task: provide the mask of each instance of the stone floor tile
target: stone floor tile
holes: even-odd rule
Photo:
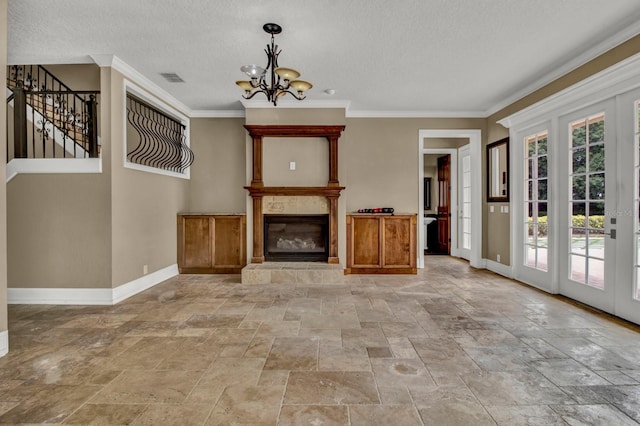
[[[317,370],[318,360],[318,338],[314,337],[276,337],[274,341],[264,367],[265,370],[288,370],[292,371],[299,370]]]
[[[372,358],[371,363],[375,378],[377,384],[384,386],[396,386],[400,385],[407,386],[431,386],[436,384],[422,362],[422,361],[414,359],[398,359]]]
[[[545,376],[550,381],[558,386],[596,386],[601,385],[603,386],[611,384],[611,383],[573,359],[549,359],[545,360],[530,361],[529,365],[537,370]]]
[[[380,401],[373,374],[368,372],[311,372],[295,371],[290,373],[284,398],[284,404],[325,405],[370,404],[379,404]]]
[[[18,403],[16,402],[0,402],[0,416],[8,411],[18,405]]]
[[[485,407],[495,421],[500,426],[526,425],[535,426],[562,426],[567,425],[561,416],[546,405],[530,405],[528,406],[489,406]]]
[[[465,351],[482,370],[489,371],[498,371],[525,370],[529,368],[529,363],[533,360],[537,360],[542,357],[534,350],[527,346],[517,346],[507,347],[498,346],[494,347],[465,348]]]
[[[614,425],[619,426],[625,426],[638,425],[635,421],[611,405],[600,404],[598,405],[552,405],[551,408],[561,416],[564,421],[570,424],[601,425],[602,426]]]
[[[224,386],[236,384],[255,385],[258,381],[266,360],[262,358],[224,358],[220,357],[215,360],[209,369],[200,377],[199,385],[222,385]]]
[[[59,423],[68,417],[97,392],[101,389],[96,386],[73,386],[46,385],[42,386],[30,386],[25,394],[26,398],[17,405],[0,416],[0,424],[37,423]],[[19,390],[14,389],[11,393],[16,394]]]
[[[424,338],[410,338],[410,340],[421,359],[425,364],[429,371],[455,371],[459,373],[479,371],[480,368],[473,360],[458,344],[453,338],[433,338],[428,337]]]
[[[460,375],[469,389],[473,392],[483,405],[544,405],[558,403],[567,404],[575,402],[558,387],[552,383],[540,373],[535,371],[508,371],[504,372],[484,372],[477,374],[471,373]]]
[[[316,425],[342,425],[349,426],[349,421],[348,406],[308,405],[283,405],[279,416],[277,424],[281,426]]]
[[[103,403],[107,404],[120,403],[183,403],[202,375],[202,371],[134,370],[129,370],[104,387],[90,402],[95,403]]]
[[[85,404],[71,416],[67,418],[63,423],[68,424],[85,425],[92,424],[116,424],[121,425],[132,424],[135,419],[148,407],[143,404]]]
[[[205,424],[209,425],[230,424],[275,425],[277,420],[282,398],[283,387],[279,386],[255,386],[233,385],[227,387],[218,401]]]
[[[389,347],[367,347],[368,356],[371,358],[392,358],[393,356],[391,351]]]
[[[349,405],[349,415],[352,426],[367,426],[375,424],[386,425],[396,424],[405,426],[422,425],[420,418],[416,409],[413,405]]]
[[[550,338],[545,340],[556,348],[587,367],[593,370],[620,370],[631,369],[634,367],[634,363],[622,357],[612,350],[606,349],[592,342],[585,338]]]
[[[189,426],[202,425],[209,415],[212,409],[212,405],[206,404],[150,404],[142,414],[133,421],[132,425],[139,426],[174,425]]]
[[[299,271],[320,271],[324,276],[318,282],[241,285],[239,275],[179,275],[113,306],[77,306],[9,305],[9,354],[0,359],[0,423],[76,423],[201,424],[205,423],[298,424],[308,422],[339,424],[410,424],[416,420],[425,424],[521,424],[602,423],[640,421],[640,328],[595,312],[486,271],[474,270],[464,260],[443,256],[426,257],[427,268],[411,276],[353,275],[341,277],[345,283],[323,284],[327,269],[292,263],[289,268]],[[288,271],[282,266],[258,265],[256,271]]]

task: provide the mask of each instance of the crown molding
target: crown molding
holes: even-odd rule
[[[640,86],[640,53],[621,61],[571,86],[498,121],[504,127],[509,128],[525,124],[532,125],[556,111],[562,110],[562,113],[567,113],[593,103],[612,97]]]
[[[70,57],[57,55],[46,56],[40,55],[34,55],[27,53],[19,53],[15,54],[9,53],[7,56],[7,65],[15,65],[34,64],[47,65],[70,64],[91,64],[95,62],[90,55]]]
[[[348,110],[350,103],[348,100],[306,100],[302,102],[295,100],[288,99],[278,100],[278,106],[274,106],[272,103],[262,99],[256,100],[251,100],[243,99],[239,100],[245,109],[264,108],[280,109],[285,108],[305,109],[312,108],[332,108]]]
[[[191,113],[190,118],[245,118],[245,110],[192,110]]]
[[[142,88],[165,102],[188,117],[191,117],[193,111],[189,107],[135,69],[116,56],[101,54],[99,55],[90,55],[93,61],[100,67],[111,67]]]
[[[386,111],[348,110],[345,117],[352,118],[486,118],[483,111],[400,111]]]
[[[603,41],[588,49],[578,56],[563,64],[538,79],[534,82],[519,90],[510,96],[497,103],[484,112],[484,116],[488,117],[506,107],[527,96],[594,59],[605,53],[628,40],[640,33],[640,20],[625,28]]]

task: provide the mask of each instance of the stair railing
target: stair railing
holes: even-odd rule
[[[7,84],[12,93],[7,99],[8,103],[13,102],[13,142],[12,147],[7,137],[7,160],[14,158],[95,158],[99,156],[98,135],[97,95],[100,91],[74,91],[40,65],[15,65],[9,67]]]

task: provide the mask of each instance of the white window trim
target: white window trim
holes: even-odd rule
[[[161,175],[180,178],[190,180],[190,167],[186,168],[184,173],[174,172],[130,162],[127,158],[127,125],[128,121],[127,116],[127,94],[130,93],[141,99],[180,122],[184,126],[185,144],[190,148],[190,121],[188,117],[158,98],[143,89],[125,78],[123,84],[123,166],[126,168]]]

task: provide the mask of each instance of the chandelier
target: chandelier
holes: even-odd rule
[[[235,83],[245,91],[243,98],[250,99],[259,93],[265,94],[267,100],[277,107],[277,102],[280,97],[289,94],[299,100],[305,99],[304,92],[312,88],[312,84],[303,80],[296,80],[301,74],[297,71],[290,68],[278,67],[278,57],[281,52],[274,43],[274,35],[281,33],[282,29],[280,25],[272,23],[268,23],[263,26],[264,31],[271,34],[271,44],[267,46],[265,50],[268,60],[266,69],[254,64],[242,66],[241,71],[245,73],[250,77],[249,81],[245,80],[237,81]],[[269,74],[269,81],[267,81],[267,71]]]

